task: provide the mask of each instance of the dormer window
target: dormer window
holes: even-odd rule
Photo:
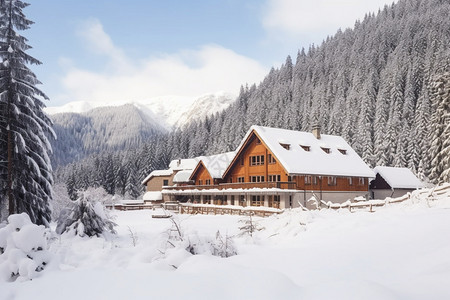
[[[325,153],[330,154],[331,150],[330,152],[330,148],[322,147],[321,148]]]
[[[290,150],[290,144],[282,143],[280,143],[281,146],[287,150]]]
[[[341,154],[346,155],[347,154],[347,150],[345,149],[338,149],[338,150]]]
[[[311,148],[310,146],[300,145],[301,148],[305,151],[310,152]]]

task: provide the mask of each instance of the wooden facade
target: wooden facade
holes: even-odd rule
[[[224,175],[224,182],[231,183],[244,183],[257,182],[288,182],[288,176],[285,170],[274,155],[268,149],[268,148],[254,132],[247,140],[244,145],[238,153],[233,161]],[[253,159],[253,157],[257,158],[259,159]]]
[[[202,161],[200,161],[197,166],[193,172],[191,176],[191,180],[194,182],[196,186],[200,186],[207,185],[205,186],[212,185],[218,183],[217,180],[215,182],[214,180],[207,169]]]

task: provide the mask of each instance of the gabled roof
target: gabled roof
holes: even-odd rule
[[[342,137],[322,134],[319,140],[312,133],[260,126],[252,126],[238,147],[236,152],[239,152],[244,146],[251,134],[256,134],[260,139],[273,154],[289,175],[297,175],[304,174],[321,175],[344,176],[366,177],[371,178],[375,177],[374,173],[364,162],[361,158],[348,144]],[[305,146],[309,147],[309,151],[307,151],[300,146]],[[289,144],[288,149],[285,148]]]
[[[379,175],[393,188],[415,189],[424,187],[423,183],[414,175],[410,169],[406,168],[388,167],[382,166],[378,166],[374,168],[374,172]]]
[[[233,152],[229,152],[208,156],[204,156],[196,157],[199,161],[196,168],[192,173],[190,179],[192,179],[192,177],[196,172],[200,165],[203,164],[203,165],[209,173],[212,178],[215,179],[222,178],[224,173],[227,169],[229,165],[232,161],[235,155],[235,151],[231,151]]]
[[[165,170],[155,170],[150,173],[142,182],[143,186],[144,185],[153,177],[164,176],[170,176],[172,175],[174,171],[188,170],[192,172],[192,171],[196,166],[199,160],[198,158],[195,158],[191,159],[182,159],[172,160],[169,165],[169,168]]]

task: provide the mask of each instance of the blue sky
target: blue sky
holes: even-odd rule
[[[241,84],[260,82],[272,66],[279,67],[288,54],[295,58],[297,50],[313,43],[318,44],[328,35],[334,34],[338,28],[350,27],[368,11],[374,11],[392,1],[380,0],[234,0],[163,1],[122,0],[28,0],[31,4],[24,12],[28,18],[35,22],[31,29],[22,33],[34,48],[29,52],[44,63],[33,69],[44,84],[41,88],[50,96],[51,100],[46,106],[58,106],[71,101],[112,101],[137,100],[168,95],[193,96],[222,91],[237,93]]]

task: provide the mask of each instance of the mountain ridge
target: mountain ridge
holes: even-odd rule
[[[194,97],[176,96],[165,96],[152,98],[147,100],[137,101],[104,102],[92,101],[78,101],[70,102],[58,107],[47,107],[43,110],[50,116],[62,113],[73,113],[84,114],[94,109],[108,107],[118,107],[126,105],[133,105],[145,113],[153,120],[168,131],[187,125],[190,121],[194,120],[203,119],[227,108],[235,101],[236,96],[231,93],[221,92],[212,93]]]

